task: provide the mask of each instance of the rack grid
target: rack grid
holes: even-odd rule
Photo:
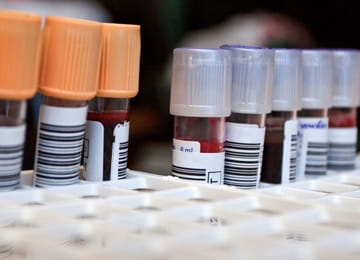
[[[327,176],[303,180],[289,185],[264,185],[259,190],[242,190],[228,186],[218,186],[182,180],[174,177],[157,175],[129,170],[127,179],[112,182],[92,183],[81,181],[76,185],[40,189],[31,186],[32,171],[22,173],[22,189],[0,193],[0,259],[128,259],[287,259],[360,259],[360,168],[346,173],[329,172]]]

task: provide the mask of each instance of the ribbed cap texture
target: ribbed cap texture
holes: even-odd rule
[[[325,109],[331,107],[331,101],[333,81],[333,62],[332,55],[331,51],[325,50],[302,50],[303,72],[303,77],[302,100],[302,109]]]
[[[230,100],[231,90],[231,51],[220,49],[201,49],[179,48],[174,50],[172,78],[171,90],[170,113],[179,116],[217,117],[230,116],[231,98]]]
[[[335,107],[354,107],[360,105],[360,51],[356,50],[333,50],[334,68],[334,79],[332,101],[332,105]]]
[[[274,81],[274,50],[266,49],[255,47],[240,46],[232,45],[225,45],[220,48],[228,49],[232,51],[232,104],[231,111],[237,113],[245,113],[258,114],[269,113],[271,110],[272,92]]]
[[[104,97],[129,98],[134,96],[138,93],[139,83],[140,48],[140,25],[112,24],[103,24],[103,44],[101,64],[100,75],[100,82],[97,96]]]
[[[295,111],[301,109],[301,96],[302,74],[302,58],[300,50],[282,49],[275,49],[275,62],[274,66],[275,74],[272,101],[272,111]]]
[[[47,17],[43,37],[43,51],[41,71],[40,86],[39,90],[44,94],[53,97],[76,100],[88,100],[94,97],[97,91],[100,65],[102,36],[102,30],[101,23],[79,19],[60,17]]]
[[[0,10],[0,99],[27,99],[32,97],[35,93],[37,89],[40,54],[41,34],[41,17],[30,13],[21,12],[6,10]]]

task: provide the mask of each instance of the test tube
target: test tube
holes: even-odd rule
[[[38,72],[40,53],[41,31],[41,17],[30,13],[21,12],[6,10],[0,10],[0,191],[16,189],[19,185],[20,181],[20,175],[22,164],[25,135],[26,100],[30,98],[35,94],[37,87]]]
[[[333,78],[332,55],[331,51],[325,50],[302,50],[303,73],[302,94],[302,109],[298,113],[299,130],[298,134],[297,179],[302,179],[307,175],[317,176],[326,174],[327,165],[328,143],[328,109],[331,105],[331,101]]]
[[[275,75],[272,99],[272,112],[266,116],[266,128],[262,170],[261,177],[261,181],[271,183],[285,184],[295,181],[296,177],[297,135],[298,131],[297,112],[301,107],[301,88],[302,74],[301,51],[288,49],[275,49],[275,58],[274,71]]]
[[[40,86],[39,90],[43,95],[39,118],[37,144],[35,152],[34,179],[34,184],[39,187],[69,185],[78,182],[83,144],[88,104],[88,100],[92,99],[96,94],[98,83],[101,53],[102,33],[101,23],[79,19],[49,16],[46,21],[43,33],[42,64],[40,75]]]
[[[265,122],[266,114],[271,111],[271,101],[274,76],[274,50],[254,47],[231,45],[225,45],[221,47],[232,51],[232,74],[233,72],[231,115],[227,120],[226,125],[225,162],[224,184],[231,185],[241,188],[248,189],[259,187],[265,132]]]
[[[354,168],[355,164],[357,137],[357,106],[359,106],[360,96],[360,78],[359,74],[360,70],[360,51],[356,50],[333,50],[334,67],[334,80],[332,100],[333,107],[329,109],[329,143],[328,166],[329,169],[338,170],[349,170]]]
[[[225,127],[225,117],[230,115],[231,73],[231,51],[220,49],[179,48],[174,50],[173,68],[171,90],[170,113],[175,116],[174,123],[172,174],[182,179],[201,181],[213,184],[223,184]]]
[[[129,108],[130,98],[135,96],[138,92],[140,53],[140,26],[136,25],[116,24],[103,24],[103,38],[102,59],[100,71],[100,79],[99,88],[96,97],[89,103],[89,111],[87,117],[87,123],[85,139],[84,160],[85,172],[84,176],[86,180],[93,181],[97,181],[118,180],[126,177],[128,147],[129,131]]]

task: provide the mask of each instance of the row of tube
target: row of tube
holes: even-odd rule
[[[317,176],[326,174],[328,169],[339,170],[353,169],[355,164],[357,137],[357,108],[360,104],[360,54],[359,50],[341,49],[335,50],[319,49],[309,50],[287,49],[271,49],[246,46],[224,45],[217,49],[178,48],[174,50],[170,113],[175,116],[174,127],[172,175],[185,179],[203,181],[210,183],[231,185],[242,188],[257,188],[260,181],[271,183],[288,183],[303,179],[308,175]]]
[[[32,98],[37,91],[43,94],[40,109],[34,171],[34,185],[39,187],[69,185],[78,182],[80,171],[80,164],[84,154],[85,170],[85,178],[96,181],[120,179],[126,176],[129,127],[129,99],[137,95],[138,91],[140,52],[140,26],[123,24],[103,23],[86,20],[52,16],[47,16],[43,29],[41,25],[41,17],[34,14],[9,10],[0,10],[0,191],[19,188],[25,138],[26,100]]]

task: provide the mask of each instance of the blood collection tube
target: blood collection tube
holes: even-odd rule
[[[173,175],[184,179],[201,181],[213,184],[223,184],[224,158],[225,124],[225,117],[230,115],[231,71],[231,51],[220,49],[209,49],[179,48],[174,50],[173,68],[171,90],[170,113],[175,116],[174,125],[173,153],[172,172]]]
[[[331,98],[333,79],[332,53],[327,50],[302,50],[303,73],[302,94],[302,109],[298,113],[299,130],[298,134],[297,179],[302,179],[307,175],[308,177],[313,176],[325,175],[327,167],[328,141],[328,109],[331,105]]]
[[[231,115],[227,120],[226,125],[225,161],[224,184],[231,185],[241,188],[248,189],[258,187],[260,180],[262,157],[265,133],[265,122],[266,114],[271,111],[271,101],[274,76],[274,50],[262,48],[232,45],[225,45],[221,47],[232,51],[232,92]]]
[[[328,166],[329,169],[338,170],[349,170],[354,168],[355,164],[357,137],[357,106],[359,106],[360,94],[360,51],[356,50],[334,50],[333,52],[334,68],[334,79],[332,101],[332,108],[329,109],[329,143]]]
[[[21,12],[6,10],[0,10],[0,191],[16,189],[19,185],[20,181],[20,174],[22,166],[25,132],[26,100],[30,98],[35,94],[37,87],[38,70],[40,54],[41,30],[41,17],[30,13]]]
[[[40,84],[39,91],[44,95],[40,109],[37,144],[35,152],[34,179],[34,184],[40,187],[66,185],[75,184],[78,180],[79,176],[88,104],[88,100],[92,99],[95,95],[97,90],[100,66],[102,35],[101,23],[86,20],[52,16],[54,17],[47,17],[43,33],[42,64],[40,75]]]
[[[103,46],[99,88],[96,97],[90,103],[87,118],[87,123],[85,139],[84,159],[85,171],[85,179],[91,181],[95,181],[118,180],[126,177],[128,145],[129,133],[129,117],[128,113],[130,98],[135,96],[138,92],[140,53],[140,26],[136,25],[116,24],[103,24]]]
[[[266,127],[263,160],[261,177],[261,181],[271,183],[278,183],[285,184],[295,181],[296,177],[297,136],[298,132],[297,112],[301,107],[301,89],[302,73],[301,50],[279,49],[275,49],[274,75],[275,75],[272,99],[272,112],[266,116]]]

